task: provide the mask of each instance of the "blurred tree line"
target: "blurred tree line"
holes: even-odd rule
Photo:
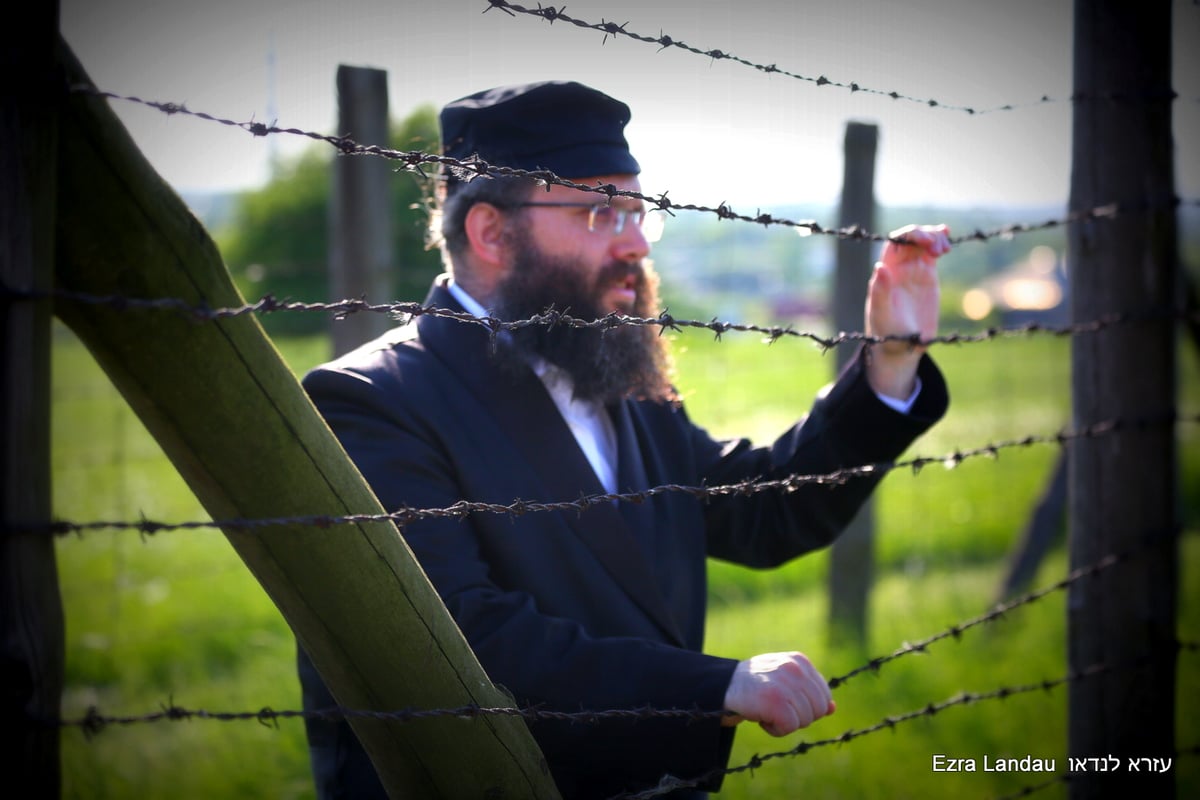
[[[326,302],[344,299],[330,297],[328,273],[329,221],[333,174],[333,150],[316,143],[295,158],[280,164],[266,186],[239,196],[231,222],[217,239],[230,271],[242,294],[252,301],[269,294],[282,301]],[[442,269],[439,252],[426,246],[428,213],[432,201],[433,181],[412,173],[397,171],[391,181],[394,216],[394,301],[423,301],[432,280]],[[391,122],[388,146],[396,150],[438,152],[439,136],[436,112],[432,106],[422,106],[400,122]],[[272,336],[319,333],[328,330],[329,315],[314,313],[263,314],[259,320]]]

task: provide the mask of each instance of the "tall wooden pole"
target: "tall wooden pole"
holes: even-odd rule
[[[57,797],[60,791],[59,729],[34,720],[58,718],[64,675],[64,630],[53,538],[44,534],[18,533],[17,528],[50,521],[50,479],[49,348],[51,309],[49,301],[15,300],[0,298],[0,418],[3,459],[0,472],[3,489],[0,537],[0,680],[3,696],[0,724],[5,732],[0,768],[6,783],[33,797]],[[54,55],[58,34],[58,3],[31,3],[4,25],[0,38],[0,233],[0,278],[5,289],[43,291],[51,288],[53,275],[57,112],[62,95],[61,81],[55,80]]]
[[[833,643],[865,649],[867,644],[869,595],[873,578],[874,516],[869,499],[832,547],[830,569],[830,636]],[[844,144],[844,178],[840,209],[839,224],[843,228],[856,225],[866,230],[875,229],[875,202],[873,190],[878,133],[877,126],[850,121],[846,128]],[[833,322],[837,331],[857,331],[863,326],[866,288],[872,269],[871,242],[839,238],[837,245],[836,269],[833,290]],[[837,350],[835,373],[840,372],[853,354],[852,349],[843,347]]]
[[[1102,666],[1109,671],[1071,684],[1068,754],[1075,759],[1099,758],[1119,767],[1097,773],[1092,761],[1069,782],[1071,797],[1173,797],[1173,772],[1132,771],[1128,759],[1174,757],[1177,486],[1173,426],[1161,424],[1123,426],[1114,434],[1074,442],[1070,462],[1071,564],[1079,569],[1112,554],[1133,553],[1128,561],[1071,586],[1068,607],[1068,652],[1072,671]],[[1075,7],[1075,95],[1071,208],[1086,209],[1114,202],[1122,204],[1119,217],[1074,225],[1069,236],[1069,267],[1074,321],[1082,322],[1115,313],[1154,312],[1172,308],[1180,287],[1176,250],[1171,119],[1171,9],[1169,0],[1079,0]],[[1133,420],[1170,417],[1175,397],[1175,339],[1172,321],[1161,317],[1149,322],[1116,326],[1072,339],[1073,424],[1083,426],[1111,419]]]
[[[336,299],[365,297],[369,302],[381,303],[393,301],[394,244],[392,235],[393,213],[389,181],[395,178],[386,159],[357,156],[348,156],[335,159],[330,218],[330,284],[332,296]],[[337,71],[340,134],[349,136],[361,144],[388,146],[388,114],[387,73],[382,70],[341,65]],[[333,322],[332,336],[335,355],[340,355],[381,334],[389,327],[388,318],[379,314],[359,313]]]

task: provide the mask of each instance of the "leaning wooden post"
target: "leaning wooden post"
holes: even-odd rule
[[[334,160],[329,226],[330,236],[329,284],[333,298],[364,298],[370,302],[383,303],[393,300],[394,252],[392,194],[389,181],[394,179],[392,168],[385,159],[360,156],[341,156]],[[338,116],[339,133],[366,145],[388,146],[388,113],[387,74],[384,70],[340,65],[337,70]],[[391,321],[381,314],[359,313],[331,322],[334,355],[341,355],[386,331]]]
[[[1175,748],[1177,501],[1173,415],[1176,371],[1174,324],[1167,313],[1178,296],[1171,112],[1171,2],[1156,0],[1133,4],[1118,0],[1080,0],[1075,4],[1074,107],[1071,209],[1086,209],[1119,202],[1120,216],[1073,225],[1068,250],[1073,316],[1077,323],[1115,314],[1159,313],[1155,318],[1074,337],[1072,344],[1073,417],[1077,428],[1113,419],[1125,421],[1114,433],[1072,443],[1070,468],[1071,566],[1082,569],[1110,555],[1131,554],[1127,561],[1071,586],[1068,605],[1068,653],[1072,671],[1101,667],[1108,671],[1072,683],[1069,692],[1069,756],[1099,759],[1111,768],[1109,772],[1076,771],[1069,784],[1071,797],[1173,797],[1173,770],[1131,771],[1129,759],[1173,759]]]
[[[862,650],[867,646],[869,597],[873,576],[873,558],[874,530],[872,505],[869,499],[832,547],[830,566],[830,639],[835,644],[852,646]],[[875,230],[875,203],[873,189],[878,133],[877,126],[850,121],[846,128],[844,144],[844,177],[839,220],[840,227],[858,226],[865,230]],[[838,240],[833,292],[834,329],[840,331],[858,330],[863,326],[866,288],[872,269],[872,250],[870,241],[844,238]],[[836,353],[835,374],[841,370],[853,355],[852,348],[842,347]]]
[[[207,322],[179,312],[124,309],[60,298],[56,310],[87,346],[215,520],[383,513],[380,505],[251,314]],[[342,706],[379,711],[511,706],[511,701],[491,683],[393,524],[385,521],[333,525],[225,525],[224,534],[272,598]],[[244,304],[208,235],[176,195],[150,167],[102,98],[74,93],[60,120],[56,275],[60,289],[92,295],[179,299],[190,305],[217,308]],[[487,715],[474,719],[439,717],[413,723],[355,717],[350,720],[392,797],[558,797],[542,755],[520,717]],[[64,44],[63,57],[71,84],[91,84]]]
[[[6,784],[30,797],[58,797],[60,788],[59,728],[44,721],[58,719],[64,679],[64,626],[53,538],[45,533],[29,533],[30,526],[44,526],[50,519],[50,301],[0,297],[0,418],[3,456],[0,477],[3,487],[0,529],[0,681],[4,685],[0,722],[6,735],[0,765]],[[0,290],[46,292],[53,284],[56,129],[61,90],[54,65],[58,26],[58,2],[32,4],[7,22],[0,39],[0,197]]]

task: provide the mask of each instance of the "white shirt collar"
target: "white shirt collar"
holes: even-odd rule
[[[489,316],[488,311],[459,285],[458,285],[451,276],[446,285],[447,289],[466,311],[476,317],[481,318]]]

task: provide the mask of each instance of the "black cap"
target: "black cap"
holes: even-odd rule
[[[462,161],[477,157],[493,165],[529,170],[548,170],[562,178],[578,178],[605,175],[640,173],[640,167],[630,152],[623,130],[631,115],[627,105],[601,92],[576,82],[555,81],[495,88],[464,97],[445,106],[440,114],[443,154]]]

